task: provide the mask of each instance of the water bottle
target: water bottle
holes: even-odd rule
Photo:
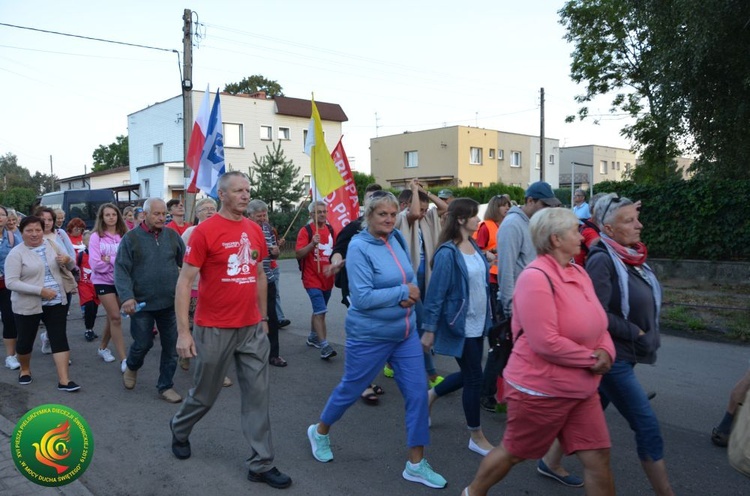
[[[136,303],[135,310],[136,313],[140,311],[146,306],[146,302],[145,301],[143,302]],[[122,318],[126,318],[126,319],[130,317],[130,315],[126,313],[121,311]]]

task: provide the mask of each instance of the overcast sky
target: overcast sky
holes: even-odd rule
[[[377,2],[336,0],[236,1],[134,0],[123,2],[40,0],[0,1],[0,22],[179,51],[182,58],[182,17],[185,7],[194,10],[201,25],[194,55],[193,81],[196,89],[217,88],[257,73],[280,83],[287,97],[308,98],[340,104],[350,120],[343,124],[344,146],[359,171],[370,172],[369,141],[372,137],[454,125],[463,125],[539,135],[539,89],[545,87],[545,135],[560,140],[561,146],[592,144],[630,147],[618,133],[625,121],[608,116],[608,98],[591,105],[591,114],[603,114],[603,121],[566,124],[563,119],[577,110],[573,97],[583,91],[568,78],[572,46],[563,41],[564,29],[558,22],[562,1],[502,2],[496,0],[452,1],[381,0]],[[180,94],[180,70],[177,53],[117,45],[0,26],[0,87],[3,97],[0,119],[0,154],[13,153],[24,168],[49,173],[51,155],[56,176],[63,177],[89,172],[95,148],[114,142],[117,135],[127,134],[127,114]]]

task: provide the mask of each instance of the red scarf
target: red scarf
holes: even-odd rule
[[[620,244],[608,236],[602,236],[601,239],[610,247],[611,247],[621,261],[628,265],[639,267],[645,263],[647,258],[647,246],[642,242],[638,242],[632,247],[626,247]]]

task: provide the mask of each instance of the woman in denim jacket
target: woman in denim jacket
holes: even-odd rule
[[[428,352],[433,346],[437,353],[455,357],[460,369],[429,391],[429,405],[438,398],[463,387],[463,408],[470,435],[468,449],[484,456],[493,448],[482,432],[480,424],[480,398],[483,374],[482,369],[483,340],[492,323],[488,264],[472,236],[479,226],[478,203],[468,198],[459,198],[450,203],[439,239],[440,245],[435,255],[432,275],[424,303],[422,344]]]

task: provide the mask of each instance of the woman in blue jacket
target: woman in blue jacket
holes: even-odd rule
[[[387,361],[394,367],[396,381],[404,396],[408,450],[408,460],[402,475],[404,479],[440,489],[446,485],[445,479],[431,469],[424,456],[424,446],[429,443],[427,388],[422,349],[418,337],[414,307],[420,296],[403,236],[394,228],[399,205],[393,193],[375,192],[365,206],[362,231],[353,237],[348,249],[346,262],[351,302],[346,319],[346,352],[344,376],[331,394],[317,424],[310,425],[307,431],[314,458],[324,463],[333,459],[329,436],[330,428],[360,396],[361,392],[371,383]]]
[[[482,432],[480,424],[480,400],[482,381],[483,338],[492,324],[490,293],[487,262],[472,236],[479,226],[478,203],[469,198],[459,198],[450,203],[439,239],[440,245],[434,257],[433,275],[429,285],[424,303],[422,345],[428,350],[433,347],[437,353],[455,357],[460,369],[429,391],[429,405],[441,396],[463,388],[463,408],[470,436],[468,448],[484,457],[493,447]]]

